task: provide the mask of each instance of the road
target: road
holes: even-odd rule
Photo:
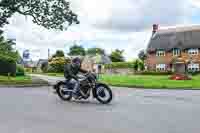
[[[36,74],[30,74],[30,76],[31,76],[42,79],[42,80],[49,81],[47,82],[51,85],[57,84],[55,83],[60,80],[65,80],[63,75],[63,77],[57,77],[44,75]]]
[[[178,90],[151,90],[119,88],[112,88],[115,96],[113,102],[109,105],[101,105],[96,100],[90,99],[86,101],[81,101],[63,102],[53,93],[51,87],[42,87],[40,88],[0,88],[0,131],[3,133],[198,133],[200,130],[199,122],[200,124],[200,91],[186,90],[182,91]]]

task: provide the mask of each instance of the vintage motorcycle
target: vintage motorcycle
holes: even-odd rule
[[[78,100],[84,99],[88,99],[89,98],[91,94],[90,92],[92,92],[93,98],[97,99],[100,103],[105,104],[107,104],[111,102],[113,96],[112,91],[109,86],[103,83],[98,82],[97,74],[89,72],[86,74],[81,78],[80,79],[80,98],[79,96]],[[54,85],[54,88],[56,92],[61,99],[65,101],[69,101],[72,99],[73,95],[73,85],[66,81],[58,81],[56,85]]]

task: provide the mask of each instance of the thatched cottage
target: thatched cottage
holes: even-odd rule
[[[199,71],[200,69],[200,51],[199,53],[200,47],[200,26],[194,26],[180,27],[164,29],[160,29],[159,30],[158,25],[153,25],[153,29],[152,36],[148,45],[147,50],[147,58],[145,62],[147,70],[152,71],[173,71],[182,72],[187,70],[190,71]]]

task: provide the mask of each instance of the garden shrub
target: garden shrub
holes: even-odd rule
[[[23,66],[21,65],[17,65],[16,76],[24,76],[25,75],[25,71]]]
[[[24,68],[25,72],[30,73],[32,73],[32,68],[25,68],[25,70]]]
[[[143,72],[140,72],[135,74],[148,75],[171,75],[173,73],[169,71],[165,72],[161,72],[151,71],[147,71]]]
[[[199,75],[200,73],[199,71],[188,71],[188,74],[193,75]]]
[[[70,59],[66,59],[65,57],[54,57],[56,58],[52,58],[49,63],[49,65],[48,72],[55,73],[65,72],[64,71],[64,65],[69,62],[70,62]]]

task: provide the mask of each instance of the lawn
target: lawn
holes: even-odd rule
[[[154,75],[115,75],[101,75],[100,77],[100,81],[108,84],[113,86],[126,87],[151,88],[156,88],[160,89],[161,88],[166,88],[183,89],[200,89],[200,75],[193,76],[192,79],[193,80],[181,81],[173,80],[169,80],[169,76],[165,75],[160,76]],[[64,74],[62,73],[42,73],[42,74],[50,76],[63,77],[64,77]]]
[[[8,78],[7,76],[0,76],[0,85],[19,85],[32,84],[32,81],[31,77],[27,76],[22,76],[12,77]]]
[[[200,89],[200,75],[195,76],[191,77],[194,79],[186,81],[182,81],[168,80],[169,76],[161,76],[137,75],[128,76],[126,75],[102,75],[100,78],[101,81],[110,85],[115,86],[132,87],[136,87],[153,88],[176,88],[174,89],[181,88],[185,88],[185,89],[189,88],[196,89]]]

